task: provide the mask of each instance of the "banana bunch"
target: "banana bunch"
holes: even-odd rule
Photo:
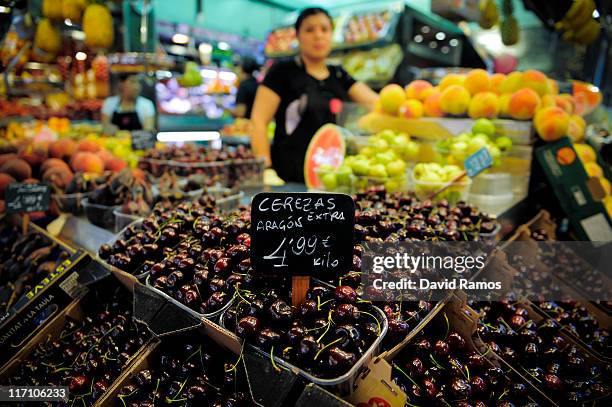
[[[485,29],[489,29],[499,22],[499,11],[495,0],[480,0],[479,6],[480,10],[480,17],[478,23],[481,28]]]
[[[590,44],[596,40],[600,33],[600,24],[592,17],[596,7],[594,0],[575,0],[570,8],[561,21],[556,23],[555,27],[558,31],[562,31],[562,40],[578,44],[585,45]]]

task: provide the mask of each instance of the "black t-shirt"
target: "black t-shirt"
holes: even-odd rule
[[[250,77],[241,81],[238,88],[236,98],[236,104],[243,104],[246,106],[246,110],[245,117],[250,118],[252,109],[254,102],[256,94],[258,84],[255,78]]]
[[[327,123],[335,123],[336,115],[331,111],[332,100],[336,99],[342,101],[349,100],[348,91],[356,81],[342,68],[337,66],[328,66],[329,76],[323,80],[318,80],[307,73],[300,60],[294,59],[286,62],[276,62],[269,70],[262,84],[278,94],[281,100],[275,116],[276,126],[273,145],[271,149],[272,163],[279,176],[286,181],[292,181],[303,182],[304,157],[311,138],[320,127]]]

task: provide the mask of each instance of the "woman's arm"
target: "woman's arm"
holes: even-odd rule
[[[155,117],[153,116],[148,116],[150,117],[145,117],[143,125],[143,130],[150,131],[154,131],[155,127]]]
[[[370,110],[374,110],[375,103],[378,99],[378,94],[372,90],[369,86],[362,82],[355,82],[349,89],[348,94],[351,100],[365,107]]]
[[[271,160],[270,147],[268,137],[268,125],[275,115],[281,100],[279,95],[266,86],[258,86],[251,116],[252,127],[251,142],[252,147],[256,156],[265,158],[267,167],[271,165]]]

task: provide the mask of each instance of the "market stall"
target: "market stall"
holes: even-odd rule
[[[395,3],[384,8],[360,5],[335,16],[334,56],[354,64],[355,76],[381,84],[376,105],[371,113],[345,104],[336,124],[327,123],[313,133],[305,155],[304,183],[282,181],[240,137],[252,131],[248,120],[225,124],[222,132],[237,138],[231,144],[217,132],[190,121],[190,115],[209,117],[235,93],[233,70],[189,61],[180,73],[171,68],[175,60],[170,53],[90,52],[94,47],[111,49],[110,39],[66,52],[84,54],[62,74],[63,51],[43,64],[28,61],[14,68],[24,44],[2,51],[10,54],[0,127],[0,404],[23,405],[33,400],[59,406],[423,406],[608,406],[612,397],[612,279],[611,275],[612,209],[609,133],[603,90],[580,80],[561,81],[530,68],[503,74],[471,67],[456,55],[419,53],[423,28],[450,23]],[[144,72],[154,83],[158,130],[108,131],[93,104],[118,72]],[[425,60],[458,67],[426,79],[387,84],[418,53],[423,68]],[[282,58],[294,53],[290,27],[269,34],[265,49],[270,56]],[[43,1],[37,24],[63,33],[66,25],[50,1]],[[69,20],[86,25],[89,7],[110,7],[95,14],[121,18],[111,2],[76,9]],[[376,67],[388,47],[402,47],[395,69]],[[442,41],[461,40],[461,48],[469,42],[450,24]],[[50,80],[29,80],[33,68],[44,70]],[[173,117],[178,125],[164,125],[164,115]],[[44,106],[33,102],[46,94]]]

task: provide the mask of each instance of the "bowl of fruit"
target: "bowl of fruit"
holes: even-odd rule
[[[512,140],[506,136],[502,136],[496,137],[496,129],[494,123],[487,119],[477,119],[473,126],[471,132],[462,133],[456,136],[439,141],[436,145],[436,150],[446,161],[449,164],[457,165],[462,167],[466,158],[482,148],[486,148],[493,159],[493,166],[497,166],[501,165],[501,158],[510,151],[512,150]]]
[[[467,200],[472,181],[469,177],[465,176],[457,180],[457,177],[464,171],[456,165],[440,165],[436,163],[419,163],[413,168],[412,175],[412,181],[415,194],[420,200],[431,199],[436,201],[443,200],[447,201],[452,205],[458,202]],[[435,196],[431,196],[439,191]]]

